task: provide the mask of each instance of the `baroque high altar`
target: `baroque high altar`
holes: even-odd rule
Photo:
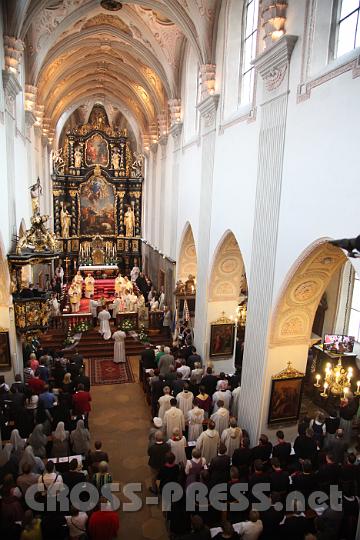
[[[60,248],[66,261],[73,260],[75,266],[91,266],[118,265],[123,273],[128,273],[133,266],[140,266],[141,250],[141,219],[143,172],[143,157],[131,150],[126,129],[120,131],[111,127],[105,110],[101,105],[95,105],[90,115],[88,123],[66,133],[63,147],[52,154],[53,164],[53,189],[54,231],[58,239]]]

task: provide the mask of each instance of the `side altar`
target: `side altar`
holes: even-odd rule
[[[69,131],[65,135],[62,147],[52,153],[53,167],[53,190],[54,230],[67,267],[70,260],[74,262],[74,268],[96,266],[118,266],[123,273],[128,274],[133,266],[141,266],[142,193],[143,177],[143,157],[131,148],[126,128],[120,131],[115,127],[110,126],[105,109],[99,105],[95,105],[87,123]]]

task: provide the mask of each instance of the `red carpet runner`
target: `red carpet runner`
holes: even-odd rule
[[[130,383],[134,383],[134,378],[130,364],[126,361],[125,363],[116,364],[110,358],[100,359],[87,359],[87,372],[92,385],[121,384]]]

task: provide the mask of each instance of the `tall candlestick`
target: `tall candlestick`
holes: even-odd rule
[[[316,383],[313,385],[316,387],[320,387],[320,386],[319,382],[321,378],[320,374],[317,374],[315,378],[316,378]]]

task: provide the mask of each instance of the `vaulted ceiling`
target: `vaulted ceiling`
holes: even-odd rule
[[[5,34],[22,40],[25,46],[26,84],[37,88],[36,105],[52,130],[56,130],[59,120],[63,122],[79,106],[90,110],[94,102],[101,101],[117,114],[120,110],[134,130],[143,135],[157,128],[160,116],[166,121],[168,113],[168,100],[180,98],[182,63],[185,48],[188,43],[195,51],[200,65],[213,63],[214,51],[214,34],[221,0],[125,0],[120,3],[114,0],[6,0]],[[113,11],[108,10],[112,7],[121,9]]]

